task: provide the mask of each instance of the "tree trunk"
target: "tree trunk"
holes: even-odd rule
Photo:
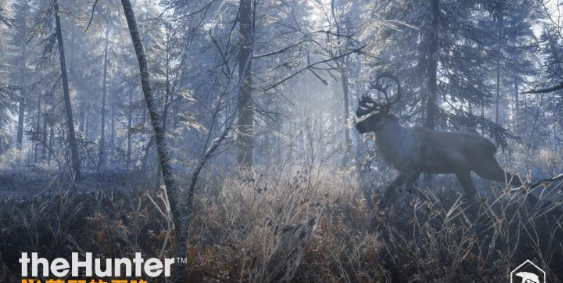
[[[104,62],[103,73],[102,99],[101,100],[101,124],[100,133],[99,156],[99,168],[101,174],[105,165],[105,158],[106,160],[105,151],[105,131],[106,109],[107,85],[107,64],[108,60],[109,38],[109,27],[106,27],[105,38]]]
[[[34,161],[36,164],[39,160],[39,147],[42,141],[43,141],[42,137],[41,124],[41,96],[38,96],[37,107],[36,131],[35,138],[37,138],[33,141],[35,142],[34,149]]]
[[[514,98],[513,115],[512,119],[513,127],[513,131],[517,134],[519,134],[518,127],[519,107],[519,103],[518,84],[518,78],[515,77],[514,80]]]
[[[79,111],[79,116],[78,120],[79,126],[79,132],[84,134],[85,116],[85,104],[84,102],[80,102]]]
[[[23,124],[25,108],[25,99],[23,91],[23,87],[21,87],[18,92],[19,92],[20,97],[19,98],[18,121],[17,128],[17,138],[16,136],[17,144],[17,148],[18,150],[22,150],[23,138]],[[22,74],[22,79],[23,77],[23,72]],[[21,81],[23,82],[23,78]]]
[[[23,140],[24,121],[25,109],[25,99],[27,94],[26,91],[27,90],[26,85],[27,61],[27,43],[23,39],[18,41],[21,46],[21,58],[19,64],[19,70],[20,74],[19,83],[19,100],[18,119],[16,139],[17,147],[18,150],[22,150]],[[21,15],[22,19],[21,29],[19,30],[25,39],[28,30],[26,21],[28,16],[28,9],[30,8],[26,2],[22,11],[23,15]]]
[[[166,131],[168,116],[168,111],[170,104],[170,99],[171,92],[170,87],[170,83],[169,70],[170,72],[169,63],[169,48],[167,48],[167,52],[165,78],[166,76],[165,83],[165,99],[163,108],[162,119],[162,125],[163,133],[166,137]],[[161,166],[157,166],[157,180],[156,185],[159,186],[160,184]]]
[[[43,119],[43,126],[41,144],[42,142],[41,160],[45,160],[47,156],[46,157],[47,147],[47,120],[45,116]]]
[[[89,140],[89,135],[90,117],[90,106],[88,103],[85,108],[85,114],[84,131],[84,138],[85,140]]]
[[[251,74],[252,40],[252,26],[251,19],[252,9],[251,0],[240,0],[239,18],[241,39],[240,40],[239,71],[239,77],[240,93],[238,105],[239,117],[238,121],[239,131],[239,135],[237,143],[238,147],[238,165],[242,168],[251,168],[253,164],[253,149],[254,145],[253,128],[253,119],[254,113],[251,88],[252,84]]]
[[[153,95],[149,79],[149,70],[146,56],[144,50],[143,45],[135,19],[134,12],[130,0],[121,0],[121,1],[137,57],[140,71],[143,92],[154,131],[158,154],[161,168],[171,210],[176,233],[176,257],[185,258],[186,254],[186,250],[187,230],[184,224],[186,220],[183,216],[182,210],[177,203],[179,198],[168,155],[168,149],[166,145],[164,133],[157,107],[154,101]],[[174,282],[186,282],[186,265],[177,265]]]
[[[497,58],[497,62],[496,79],[496,92],[495,111],[495,123],[499,124],[500,116],[500,58]]]
[[[518,83],[518,78],[514,78],[514,102],[515,104],[514,107],[517,114],[519,110],[519,98],[518,87],[519,81]]]
[[[502,15],[499,21],[499,32],[497,53],[496,84],[496,90],[495,113],[495,123],[499,124],[500,120],[500,74],[502,55],[502,41],[503,37],[502,32],[503,28],[503,24]]]
[[[25,112],[25,106],[26,88],[25,83],[26,67],[27,55],[26,48],[26,44],[27,43],[23,42],[22,47],[22,59],[20,63],[20,74],[19,93],[20,97],[19,98],[18,121],[17,130],[17,149],[20,150],[22,149],[23,141],[24,116]]]
[[[49,165],[52,159],[52,149],[54,145],[54,130],[52,126],[50,126],[49,135],[49,141],[48,145],[49,149],[48,154],[48,163]]]
[[[346,61],[345,63],[346,58],[336,59],[336,62],[340,72],[344,105],[344,136],[345,154],[342,161],[342,167],[346,166],[350,157],[348,155],[351,148],[351,143],[350,132],[348,127],[349,105],[349,93],[348,78],[346,72]],[[336,10],[337,10],[335,0],[331,0],[331,13],[336,29],[336,41],[337,41],[336,45],[340,49],[341,43],[340,39],[341,31],[339,20]],[[332,57],[335,58],[337,54],[332,51],[332,47],[330,47]],[[344,43],[344,47],[341,48],[346,50],[348,45]]]
[[[116,156],[115,155],[115,113],[116,103],[115,98],[113,95],[110,99],[111,107],[111,113],[110,134],[110,141],[109,145],[110,153],[110,157]],[[111,163],[114,160],[110,160]]]
[[[345,133],[344,131],[345,137],[345,154],[343,162],[343,165],[347,164],[349,156],[348,155],[350,150],[352,146],[350,135],[350,131],[348,127],[349,111],[349,95],[348,78],[344,69],[341,72],[342,87],[343,91],[344,107],[344,127]]]
[[[431,0],[432,14],[432,21],[431,26],[432,28],[430,38],[428,54],[426,54],[428,78],[428,98],[427,98],[425,127],[431,129],[435,129],[437,109],[437,76],[438,66],[436,57],[439,46],[438,36],[440,20],[440,0]],[[431,174],[425,174],[423,180],[424,186],[429,187],[431,186],[432,178]]]
[[[425,127],[430,129],[434,129],[437,109],[437,61],[436,57],[439,45],[438,36],[440,9],[440,0],[431,0],[432,10],[432,27],[429,50],[426,60],[428,60],[428,65],[427,69],[428,73],[428,94]]]
[[[54,6],[57,38],[59,50],[59,56],[61,68],[64,100],[68,131],[68,137],[71,153],[71,169],[75,179],[80,179],[80,164],[78,146],[75,135],[73,116],[71,107],[71,103],[69,87],[63,42],[62,31],[59,14],[59,5],[58,0],[54,0]]]
[[[131,161],[132,141],[132,110],[128,108],[127,123],[128,126],[127,131],[127,169],[129,170],[131,165]],[[130,106],[132,103],[132,96],[133,90],[129,90],[129,96],[128,100]]]
[[[75,45],[75,38],[76,40],[75,31],[76,29],[74,25],[72,27],[70,41],[70,45],[69,64],[69,75],[71,79],[74,79],[74,75],[75,53],[76,46]]]

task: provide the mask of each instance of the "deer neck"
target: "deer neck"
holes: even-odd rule
[[[382,126],[373,131],[374,138],[376,141],[379,140],[386,141],[394,143],[398,140],[400,140],[403,133],[404,129],[399,123],[398,119],[395,118],[382,125]]]
[[[377,149],[379,153],[387,163],[391,165],[396,168],[400,168],[402,163],[401,160],[405,150],[405,140],[407,140],[408,131],[399,124],[398,121],[391,121],[380,128],[374,132],[374,136]]]

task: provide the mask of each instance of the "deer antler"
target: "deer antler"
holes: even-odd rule
[[[388,73],[383,73],[373,80],[370,83],[369,89],[373,89],[379,91],[384,94],[386,103],[382,104],[375,101],[370,97],[367,94],[362,96],[359,102],[359,107],[356,112],[356,116],[359,117],[363,116],[373,111],[378,110],[389,109],[392,105],[396,103],[400,100],[401,92],[401,88],[399,80],[393,75]],[[391,84],[387,83],[382,80],[384,77],[393,81],[397,84],[397,93],[394,99],[389,102],[389,95],[388,90]],[[372,106],[368,105],[372,103]]]
[[[377,106],[379,106],[379,104],[372,99],[372,98],[367,95],[363,95],[360,99],[359,104],[361,107],[366,108],[373,108]],[[373,104],[373,106],[368,105],[370,104]]]
[[[378,104],[370,97],[366,95],[364,95],[360,98],[359,105],[359,106],[356,112],[356,115],[358,118],[370,113],[378,108],[379,104]],[[369,105],[371,102],[372,106]]]

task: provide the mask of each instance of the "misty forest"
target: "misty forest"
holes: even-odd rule
[[[169,277],[143,278],[149,282],[513,282],[511,271],[528,259],[546,272],[537,282],[563,282],[563,28],[563,0],[380,0],[135,0],[0,0],[0,282],[22,282],[20,253],[36,252],[48,260],[88,252],[99,258],[132,258],[138,251],[147,257],[178,259]]]

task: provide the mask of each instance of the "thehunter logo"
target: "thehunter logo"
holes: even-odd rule
[[[546,283],[546,272],[529,260],[527,260],[510,272],[510,283]]]
[[[56,258],[49,262],[48,259],[39,257],[37,253],[33,252],[30,257],[27,253],[22,253],[19,263],[21,264],[21,272],[22,282],[42,282],[32,278],[64,278],[68,277],[79,278],[139,278],[145,276],[151,277],[170,276],[171,265],[176,261],[172,258],[165,258],[164,262],[157,258],[150,258],[145,260],[140,253],[136,253],[132,259],[128,258],[109,258],[103,259],[97,258],[93,258],[92,253],[87,252],[82,260],[77,253],[72,253],[70,263],[67,259],[61,258]],[[144,280],[117,280],[120,282],[147,282]],[[87,282],[84,280],[70,280],[73,282]],[[44,282],[61,282],[61,280],[55,281],[51,279]]]

